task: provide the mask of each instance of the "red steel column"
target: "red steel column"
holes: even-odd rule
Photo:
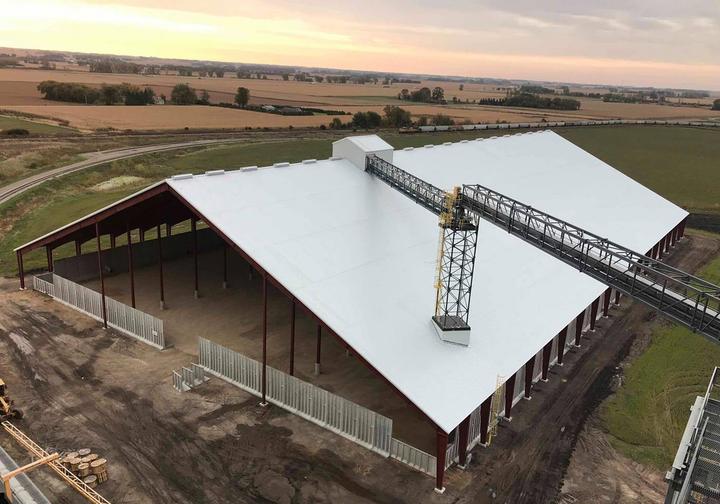
[[[619,305],[620,303],[620,299],[621,295],[620,291],[616,290],[615,293],[615,299],[614,303],[615,305]]]
[[[166,236],[169,237],[171,236],[171,229],[172,227],[170,223],[166,223]]]
[[[316,360],[314,370],[315,375],[320,375],[321,351],[321,339],[322,329],[320,323],[317,326],[317,332],[316,355]]]
[[[144,231],[141,227],[139,230],[139,239],[140,243],[144,243],[145,239],[145,229]]]
[[[585,313],[585,309],[576,317],[575,338],[575,346],[580,346],[580,342],[584,323]]]
[[[442,494],[445,490],[445,487],[443,486],[447,447],[448,443],[448,435],[439,428],[437,429],[436,440],[437,451],[436,458],[437,462],[436,471],[436,482],[435,491]]]
[[[52,273],[53,269],[53,253],[52,249],[50,245],[46,245],[47,267],[47,271]]]
[[[165,310],[164,284],[163,265],[162,243],[161,236],[161,228],[159,224],[157,226],[157,240],[158,252],[159,266],[160,288],[160,306],[161,310]]]
[[[651,250],[652,250],[651,257],[653,259],[658,259],[658,253],[659,243],[656,243]]]
[[[487,446],[488,442],[489,424],[491,408],[492,398],[494,396],[490,395],[481,405],[480,422],[480,443],[485,446]]]
[[[665,237],[665,251],[668,252],[670,251],[671,245],[671,232],[669,232]]]
[[[685,232],[685,228],[687,220],[687,216],[686,218],[682,220],[679,226],[679,236],[680,238],[684,237]]]
[[[262,338],[262,399],[261,406],[267,406],[266,393],[266,386],[267,346],[267,276],[266,272],[263,272],[263,282],[262,286],[263,304],[263,315]]]
[[[292,299],[291,312],[290,342],[290,360],[289,373],[292,377],[294,374],[294,362],[295,340],[295,332],[296,310],[296,306],[295,299]]]
[[[524,399],[531,399],[531,391],[534,371],[535,355],[525,364],[525,384]]]
[[[132,247],[132,243],[131,232],[128,224],[126,233],[127,235],[128,264],[130,281],[131,295],[131,305],[134,309],[136,306],[135,292],[134,271],[133,254]]]
[[[75,240],[75,250],[76,256],[80,256],[82,253],[81,247],[82,245],[80,241],[79,240]]]
[[[673,246],[674,247],[677,240],[678,228],[678,226],[675,226],[670,233],[671,239],[671,246]]]
[[[608,318],[609,314],[609,308],[612,291],[612,288],[607,288],[604,294],[603,301],[603,316]]]
[[[458,428],[458,436],[459,434],[458,446],[459,466],[466,469],[468,461],[467,450],[468,445],[469,427],[470,415],[461,422]]]
[[[95,225],[97,248],[97,254],[98,264],[101,286],[102,312],[103,310],[103,324],[104,328],[107,328],[107,316],[106,303],[104,283],[104,277],[102,261],[101,248],[101,244],[99,228],[99,224],[97,221]]]
[[[542,360],[541,379],[544,383],[548,381],[548,376],[549,366],[551,355],[553,340],[552,340],[546,344],[543,349]]]
[[[199,291],[198,268],[198,255],[197,232],[197,219],[194,217],[192,217],[191,222],[191,227],[193,242],[194,271],[194,296],[196,299],[199,298]]]
[[[18,272],[20,283],[20,289],[23,290],[25,289],[25,284],[24,271],[22,253],[23,252],[19,251],[16,254],[18,266]]]
[[[506,420],[511,420],[511,414],[512,406],[514,395],[515,382],[516,378],[516,374],[514,374],[505,382],[505,409],[504,416]]]
[[[110,236],[110,248],[113,249],[116,247],[116,239],[114,235],[112,233]]]
[[[558,334],[558,347],[557,349],[558,365],[562,367],[563,363],[564,355],[567,337],[567,332],[568,326],[565,326]]]
[[[664,250],[664,237],[658,242],[657,247],[657,258],[658,260],[662,259]]]
[[[590,330],[594,332],[597,318],[599,305],[600,301],[600,297],[598,298],[592,302],[591,307],[591,311]]]

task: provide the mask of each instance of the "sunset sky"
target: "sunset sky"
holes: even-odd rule
[[[0,0],[0,46],[256,63],[264,63],[417,73],[707,89],[720,90],[720,0],[592,0],[513,0],[462,0],[441,2],[424,0],[366,1],[214,0],[63,0]]]

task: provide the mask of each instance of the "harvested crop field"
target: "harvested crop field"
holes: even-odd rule
[[[43,80],[83,83],[92,86],[126,83],[152,87],[157,95],[170,96],[173,86],[179,83],[187,83],[199,92],[207,91],[212,103],[233,102],[236,89],[242,85],[250,90],[250,103],[309,107],[354,112],[371,110],[381,113],[384,106],[392,103],[409,109],[414,117],[442,114],[452,117],[456,122],[518,122],[548,120],[625,118],[630,119],[697,119],[720,118],[720,111],[711,111],[708,107],[676,106],[649,104],[606,103],[597,99],[581,98],[583,108],[578,111],[563,111],[473,105],[464,101],[485,98],[503,98],[506,90],[489,84],[464,84],[461,91],[459,82],[445,81],[423,81],[419,83],[368,84],[286,81],[275,75],[265,79],[239,79],[229,72],[222,78],[169,75],[106,74],[83,71],[26,69],[0,69],[0,106],[69,120],[73,126],[85,129],[108,127],[126,129],[221,128],[308,126],[327,125],[332,118],[327,116],[309,117],[285,117],[234,111],[206,109],[202,112],[155,107],[150,111],[128,111],[115,107],[110,114],[102,107],[92,106],[83,111],[70,109],[79,106],[43,100],[35,87]],[[403,89],[415,90],[423,86],[444,88],[447,101],[457,98],[461,103],[445,105],[421,104],[398,100],[397,95]]]
[[[75,127],[88,130],[103,128],[128,129],[157,129],[208,128],[260,128],[265,127],[276,128],[292,126],[297,127],[307,127],[328,124],[332,118],[326,115],[308,116],[287,116],[234,109],[196,105],[197,106],[176,106],[170,105],[141,107],[105,106],[46,105],[48,106],[12,106],[7,109],[41,115],[46,115],[67,120]]]
[[[196,89],[232,95],[239,86],[247,87],[255,98],[280,100],[322,104],[365,104],[368,98],[395,98],[403,88],[414,89],[424,86],[431,88],[437,86],[443,87],[449,100],[455,95],[461,100],[488,97],[502,97],[506,93],[497,90],[492,86],[476,84],[466,84],[463,91],[459,91],[459,84],[455,82],[424,81],[420,84],[396,83],[391,85],[373,84],[348,84],[304,82],[291,80],[285,82],[277,76],[266,79],[237,79],[231,72],[222,78],[207,78],[172,75],[104,74],[84,71],[38,70],[30,69],[0,69],[0,82],[26,82],[35,85],[44,80],[54,80],[62,82],[78,82],[90,85],[103,83],[116,84],[125,82],[142,86],[152,86],[159,94],[179,83],[188,83]]]
[[[11,105],[42,105],[48,103],[42,96],[37,89],[37,83],[21,81],[10,81],[0,80],[0,106]]]
[[[643,119],[643,118],[662,119],[695,118],[700,119],[715,118],[720,119],[720,111],[714,110],[710,110],[710,107],[689,107],[670,105],[620,103],[609,103],[594,99],[581,99],[582,107],[580,113],[606,118]]]

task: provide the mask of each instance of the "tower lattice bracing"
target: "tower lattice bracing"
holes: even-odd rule
[[[473,215],[465,212],[460,203],[460,188],[456,187],[446,195],[446,206],[440,217],[440,239],[436,285],[436,302],[433,320],[442,331],[469,330],[469,313],[475,256],[477,243],[477,222]]]

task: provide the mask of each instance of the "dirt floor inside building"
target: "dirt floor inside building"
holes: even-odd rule
[[[258,361],[262,361],[262,279],[241,257],[231,250],[227,252],[227,288],[223,288],[223,250],[218,249],[198,255],[199,298],[194,297],[194,263],[192,254],[163,263],[165,310],[159,307],[159,270],[157,264],[135,270],[136,308],[162,319],[169,344],[187,354],[198,355],[198,337],[206,338]],[[353,356],[335,336],[321,330],[321,374],[315,375],[317,343],[317,323],[297,305],[296,316],[294,362],[294,375],[383,415],[393,419],[393,436],[429,453],[435,453],[435,429],[420,412],[414,408],[380,377]],[[268,318],[267,365],[289,373],[292,301],[268,282]],[[131,303],[129,274],[123,273],[105,278],[106,295],[127,304]],[[95,291],[100,291],[99,279],[84,283]]]
[[[186,394],[175,393],[169,372],[193,361],[192,350],[180,344],[161,353],[111,330],[105,331],[94,321],[33,291],[18,292],[16,280],[0,280],[0,375],[7,383],[11,394],[27,416],[16,425],[43,446],[64,450],[88,447],[109,460],[110,481],[98,488],[113,503],[228,503],[249,502],[306,503],[314,502],[541,503],[560,499],[564,502],[656,502],[663,491],[662,475],[645,473],[613,452],[599,430],[591,413],[611,393],[618,364],[644,339],[643,327],[655,314],[626,300],[582,340],[582,346],[568,354],[564,366],[552,368],[549,382],[536,385],[531,401],[521,401],[513,410],[513,421],[501,425],[491,448],[475,448],[468,470],[452,468],[446,473],[446,494],[433,493],[434,480],[401,464],[382,457],[279,408],[259,406],[255,397],[216,379]],[[668,261],[692,272],[719,250],[715,239],[694,235],[678,244]],[[85,502],[43,468],[32,475],[55,503],[70,504]],[[6,435],[0,432],[0,444],[21,462],[29,461],[22,450]],[[308,321],[303,333],[313,346],[312,323]],[[167,298],[170,311],[178,307],[179,298],[172,299],[169,291]],[[280,313],[289,313],[288,306],[272,302]],[[344,348],[339,348],[338,362],[345,363]],[[279,330],[276,349],[287,335]],[[210,295],[201,284],[201,293],[209,299]],[[311,375],[306,361],[300,368]],[[276,366],[288,365],[281,357]]]

